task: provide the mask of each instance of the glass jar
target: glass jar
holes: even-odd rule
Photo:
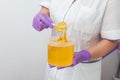
[[[48,64],[55,66],[63,67],[72,65],[74,52],[74,45],[72,41],[64,42],[57,42],[53,40],[50,40],[48,43]]]

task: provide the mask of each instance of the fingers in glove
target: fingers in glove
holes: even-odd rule
[[[43,14],[44,15],[40,15],[41,21],[48,27],[46,28],[50,27],[54,26],[52,24],[52,20],[50,20],[50,19],[47,15]]]
[[[57,70],[63,69],[67,67],[57,67]]]
[[[50,69],[51,68],[54,68],[55,66],[49,64]]]

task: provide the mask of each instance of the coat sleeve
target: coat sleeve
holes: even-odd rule
[[[50,4],[51,0],[41,0],[40,2],[40,6],[41,6],[45,7],[49,9],[50,8]]]
[[[119,10],[120,6],[120,0],[109,0],[107,5],[106,8],[103,18],[101,28],[101,37],[104,38],[111,40],[116,40],[120,39],[120,8]]]

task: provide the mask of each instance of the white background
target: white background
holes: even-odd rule
[[[44,73],[46,60],[46,42],[50,35],[50,30],[45,30],[41,32],[39,32],[35,31],[32,26],[32,20],[34,16],[40,9],[40,4],[39,6],[40,1],[38,0],[0,0],[0,80],[43,80]]]
[[[39,32],[35,31],[32,26],[32,21],[35,14],[39,11],[40,7],[39,3],[41,2],[38,0],[0,0],[0,80],[44,80],[45,69],[46,59],[47,47],[47,43],[46,43],[50,35],[50,29]],[[107,58],[103,61],[102,76],[102,80],[112,80],[112,75],[116,73],[118,61],[118,56],[117,54],[113,54]]]

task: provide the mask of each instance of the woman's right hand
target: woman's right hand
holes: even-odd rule
[[[40,31],[44,30],[42,29],[52,28],[54,26],[52,24],[53,22],[48,15],[47,15],[43,13],[38,12],[40,13],[36,14],[33,20],[33,24],[32,24],[35,30]]]

